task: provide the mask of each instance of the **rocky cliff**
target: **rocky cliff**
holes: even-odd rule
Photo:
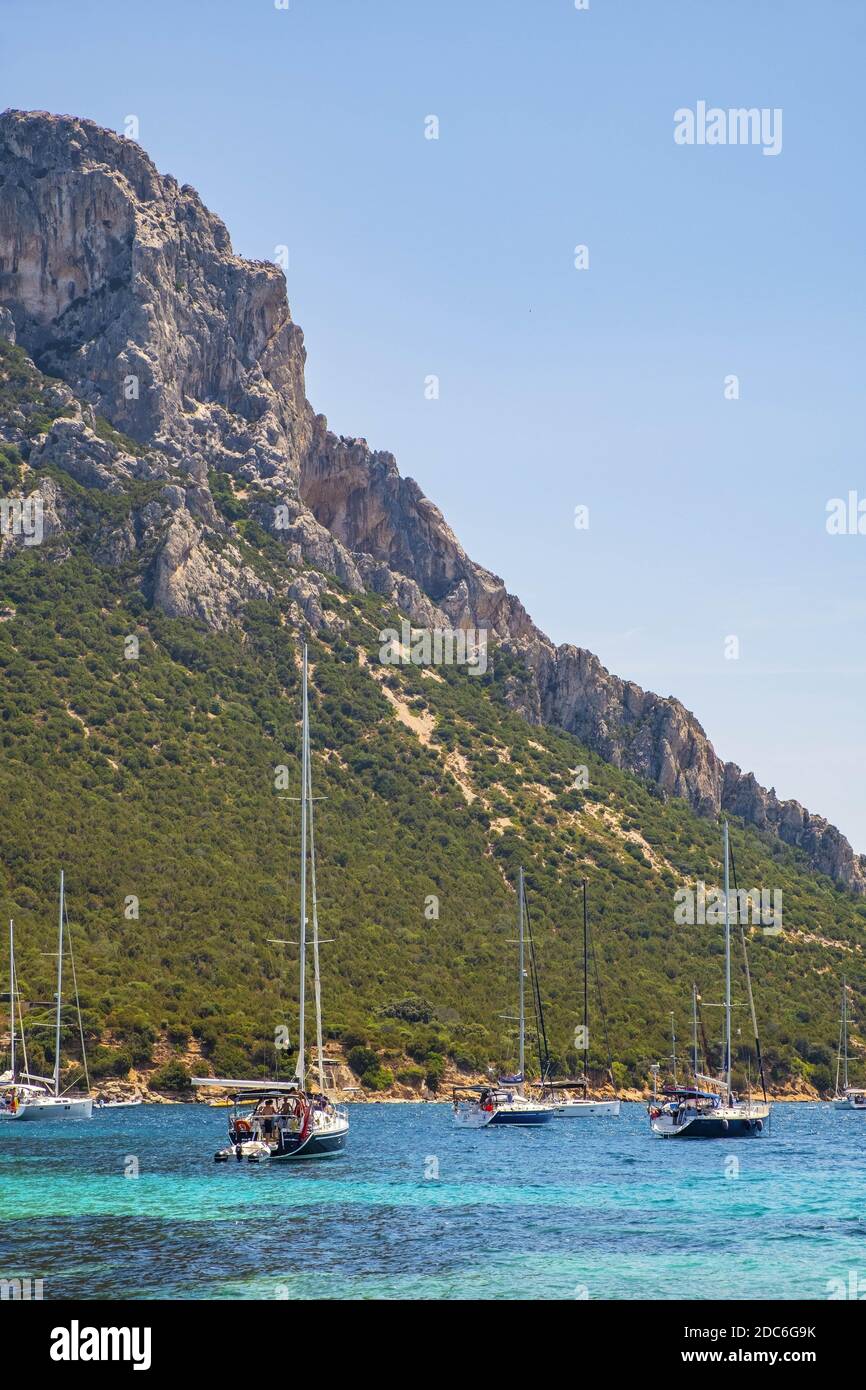
[[[236,258],[224,224],[204,207],[194,189],[159,173],[139,146],[86,120],[9,110],[0,120],[0,338],[17,343],[57,385],[34,413],[17,409],[0,420],[0,438],[24,459],[23,481],[43,494],[48,528],[75,535],[77,509],[48,465],[88,488],[128,492],[150,484],[148,495],[121,526],[103,528],[90,542],[99,561],[112,564],[139,551],[143,593],[169,615],[194,618],[216,628],[240,620],[251,598],[280,603],[290,621],[323,622],[324,575],[335,575],[350,591],[373,591],[391,600],[418,625],[478,626],[519,654],[531,677],[512,697],[525,718],[565,728],[612,763],[637,774],[710,816],[723,808],[804,851],[815,868],[856,893],[866,892],[866,862],[834,827],[719,759],[696,718],[680,704],[610,675],[592,653],[570,645],[554,647],[499,578],[470,560],[440,513],[388,453],[370,451],[363,439],[337,438],[305,399],[303,334],[290,317],[283,274],[275,265]],[[297,577],[278,594],[243,558],[237,542],[243,522],[254,522],[287,552]],[[217,479],[232,508],[214,504]],[[21,540],[0,535],[0,554]]]

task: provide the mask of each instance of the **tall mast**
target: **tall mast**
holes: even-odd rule
[[[523,867],[519,871],[518,911],[519,917],[519,1067],[519,1073],[522,1084],[525,1074],[525,1013],[524,946],[524,908],[525,896]]]
[[[60,1055],[61,1021],[62,979],[63,951],[64,910],[64,870],[60,872],[59,930],[57,986],[56,1011],[55,1050],[54,1085],[55,1097],[60,1095]]]
[[[296,1076],[301,1086],[305,1084],[305,1017],[306,959],[307,852],[308,768],[308,658],[306,642],[303,649],[302,737],[301,852],[299,954],[299,1038]]]
[[[311,761],[308,746],[307,762],[309,813],[310,862],[312,903],[314,987],[316,1026],[317,1062],[320,1093],[324,1093],[325,1088],[323,1054],[321,997],[319,955],[319,939],[317,905],[316,872]]]
[[[731,964],[729,886],[729,833],[728,824],[725,819],[723,835],[724,865],[725,942],[725,1024],[726,1046],[726,1080],[727,1100],[730,1105],[731,1093]]]
[[[585,876],[582,880],[583,900],[583,1009],[584,1079],[588,1083],[589,1032],[588,1027],[588,919],[587,896],[587,881]]]
[[[671,1060],[672,1060],[673,1081],[675,1086],[678,1084],[677,1079],[676,1039],[675,1026],[675,1014],[671,1010],[671,1028],[672,1050]]]
[[[848,1028],[847,1005],[847,989],[845,977],[843,975],[842,998],[843,1007],[842,1012],[844,1045],[843,1060],[843,1090],[847,1090],[849,1085],[848,1074]]]
[[[693,983],[693,989],[692,993],[693,1003],[693,1075],[697,1080],[698,1072],[698,1029],[697,1008],[698,992],[696,983]]]
[[[14,955],[14,921],[10,919],[9,927],[10,951],[10,1065],[12,1082],[14,1085],[16,1078],[16,1045],[15,1022],[16,990],[16,981]]]

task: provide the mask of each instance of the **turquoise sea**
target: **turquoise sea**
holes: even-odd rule
[[[45,1298],[174,1299],[386,1298],[457,1299],[827,1299],[836,1280],[866,1288],[866,1116],[836,1112],[827,1105],[776,1105],[768,1134],[740,1142],[666,1142],[650,1136],[644,1106],[624,1103],[619,1120],[558,1121],[539,1130],[455,1131],[448,1105],[365,1104],[352,1106],[349,1145],[343,1157],[297,1165],[214,1165],[212,1151],[224,1142],[227,1112],[198,1105],[158,1106],[95,1115],[91,1123],[0,1127],[0,1278],[42,1278]]]

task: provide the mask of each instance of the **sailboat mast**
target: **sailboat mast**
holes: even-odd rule
[[[10,919],[9,927],[10,931],[10,1064],[12,1084],[16,1079],[16,1044],[15,1021],[16,985],[14,954],[14,921]]]
[[[307,762],[309,813],[310,864],[312,903],[314,987],[316,1026],[317,1064],[320,1094],[325,1092],[322,1029],[321,993],[319,953],[319,938],[317,904],[316,867],[314,828],[311,760],[308,746]]]
[[[519,1075],[522,1084],[525,1076],[525,977],[524,954],[524,908],[525,896],[523,867],[519,871],[518,911],[519,917],[519,1023]]]
[[[847,986],[845,977],[843,975],[842,998],[843,1006],[842,1010],[843,1028],[844,1047],[843,1058],[843,1089],[847,1091],[849,1085],[848,1074],[848,1027],[847,1004]]]
[[[678,1083],[677,1074],[676,1042],[675,1023],[675,1014],[671,1010],[671,1027],[672,1053],[671,1057],[672,1063],[673,1080],[675,1087]]]
[[[63,952],[64,909],[64,870],[60,872],[59,928],[57,988],[56,1009],[55,1049],[54,1084],[54,1096],[60,1096],[60,1056],[61,1022],[62,980]]]
[[[726,1080],[727,1100],[730,1105],[731,1093],[731,957],[730,934],[729,877],[729,832],[727,820],[725,821],[723,835],[724,863],[725,942],[725,1025],[726,1047]]]
[[[696,983],[693,983],[693,1076],[697,1079],[699,1067],[698,1066],[698,1027],[697,1008],[698,992]]]
[[[301,1087],[305,1084],[305,1000],[306,978],[307,865],[308,760],[308,656],[306,642],[303,651],[302,737],[301,850],[299,952],[299,1038],[296,1074]]]
[[[585,876],[582,881],[583,899],[583,1016],[584,1078],[588,1081],[589,1032],[588,1027],[588,917],[587,894],[587,881]]]

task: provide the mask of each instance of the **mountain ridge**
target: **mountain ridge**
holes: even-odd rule
[[[531,678],[508,692],[512,707],[528,720],[572,733],[611,765],[633,773],[709,817],[725,811],[803,851],[815,869],[858,896],[866,892],[866,864],[836,827],[792,800],[782,801],[734,763],[720,760],[696,717],[673,697],[662,697],[609,673],[595,655],[573,644],[554,645],[498,576],[471,561],[439,510],[386,451],[370,451],[364,439],[335,436],[305,398],[303,333],[291,319],[284,276],[277,266],[235,257],[227,230],[191,187],[161,174],[140,146],[87,120],[7,110],[0,118],[0,311],[0,330],[71,392],[46,432],[36,438],[27,468],[58,466],[83,485],[111,492],[136,485],[153,491],[131,524],[102,542],[115,564],[134,553],[146,536],[155,544],[143,585],[148,598],[170,617],[190,618],[216,630],[240,621],[249,602],[283,599],[315,629],[323,623],[321,574],[333,574],[352,593],[372,592],[393,603],[417,625],[479,627],[520,660]],[[281,548],[300,571],[281,596],[243,555],[239,528],[251,520]],[[107,437],[99,419],[108,421],[118,438]],[[0,542],[11,553],[13,537]]]

